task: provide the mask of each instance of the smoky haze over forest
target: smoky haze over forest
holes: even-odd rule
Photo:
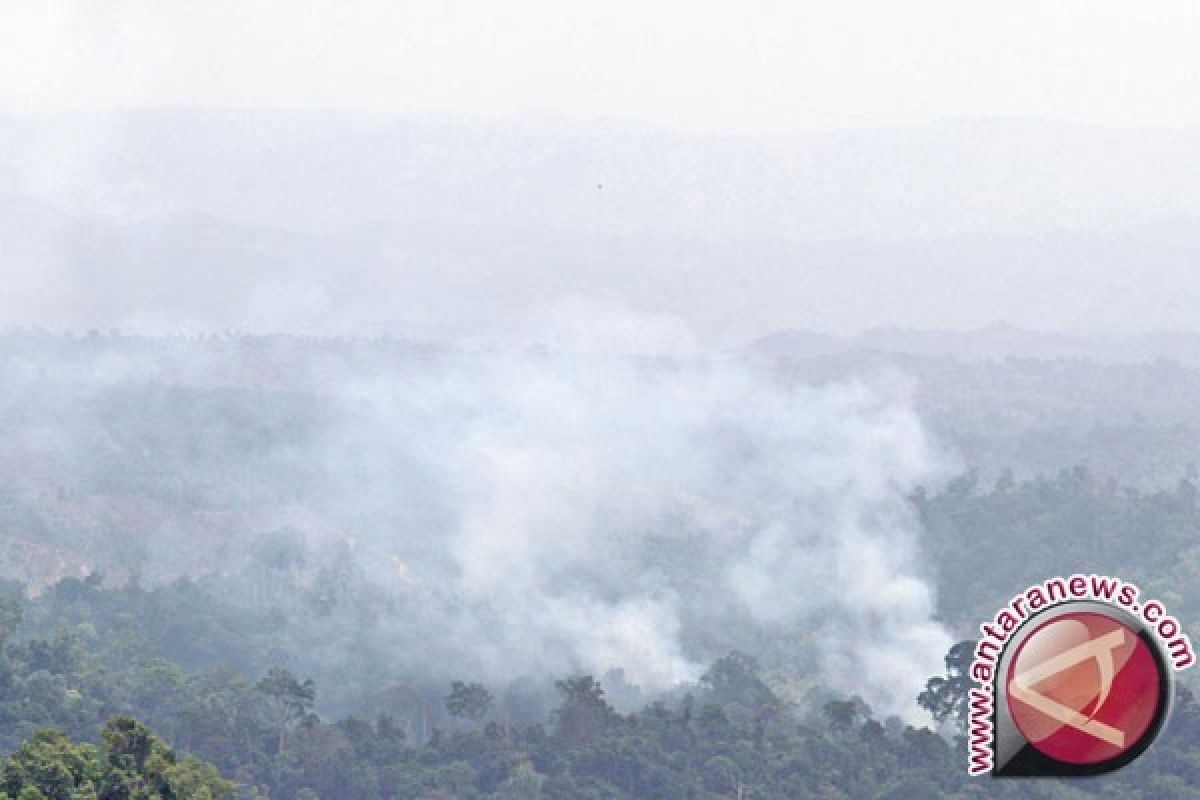
[[[50,569],[159,583],[183,575],[234,575],[251,560],[352,559],[353,569],[401,603],[400,614],[370,621],[342,618],[328,644],[349,649],[364,635],[394,671],[421,671],[444,661],[500,684],[523,677],[621,669],[631,684],[652,693],[695,681],[711,659],[731,649],[768,653],[780,667],[799,658],[830,687],[861,693],[881,710],[912,717],[911,698],[951,639],[937,622],[908,492],[949,475],[954,459],[931,442],[912,407],[910,381],[886,370],[817,386],[798,385],[765,361],[742,355],[662,355],[680,332],[660,321],[572,304],[537,327],[554,347],[507,344],[473,348],[279,339],[164,340],[99,337],[72,343],[32,333],[6,340],[4,426],[11,443],[7,481],[16,508],[29,507],[53,530]]]
[[[1013,592],[1058,573],[1120,575],[1168,605],[1184,632],[1200,627],[1200,366],[1200,109],[1194,89],[1200,12],[1188,2],[965,5],[948,0],[718,3],[362,0],[0,3],[0,796],[0,800],[650,800],[882,800],[977,797],[964,773],[969,640]],[[985,794],[1008,798],[1200,797],[1200,707],[1184,674],[1161,742],[1115,780],[995,782]]]
[[[1107,381],[1101,363],[1136,372],[1147,359],[1200,360],[1200,339],[1156,330],[1192,326],[1196,240],[1187,223],[1200,209],[1194,130],[1121,130],[1004,119],[768,137],[687,135],[623,124],[288,112],[146,110],[0,118],[6,323],[5,414],[14,521],[32,513],[52,535],[49,548],[18,534],[10,560],[35,547],[34,583],[73,573],[149,582],[295,567],[306,582],[331,562],[363,577],[404,609],[366,625],[348,614],[325,632],[328,648],[369,642],[385,674],[417,674],[447,660],[490,682],[617,669],[643,693],[694,684],[710,660],[733,649],[752,652],[802,684],[862,695],[878,711],[915,719],[912,699],[951,641],[910,497],[969,469],[1026,476],[1083,463],[1139,486],[1168,485],[1191,466],[1186,437],[1164,432],[1194,425],[1191,368],[1174,367],[1158,407],[1099,394],[1086,409],[1064,394],[1063,381]],[[1067,359],[1072,375],[1002,365],[1010,358]],[[1172,439],[1152,457],[1119,456],[1148,434]],[[1029,333],[1000,319],[1058,332]]]

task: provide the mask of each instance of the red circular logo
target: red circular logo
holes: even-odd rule
[[[1094,764],[1118,757],[1139,744],[1159,715],[1162,678],[1158,661],[1142,638],[1125,624],[1103,613],[1081,611],[1060,615],[1036,628],[1020,645],[1009,666],[1006,687],[1011,718],[1028,743],[1052,759],[1071,764]]]

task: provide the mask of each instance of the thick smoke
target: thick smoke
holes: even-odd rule
[[[796,692],[820,684],[863,695],[876,711],[915,715],[914,697],[925,678],[939,670],[949,637],[936,623],[908,493],[943,475],[941,457],[912,410],[907,381],[887,374],[837,383],[803,384],[745,354],[703,352],[676,319],[603,312],[576,302],[539,317],[520,335],[431,347],[385,342],[217,337],[200,340],[16,337],[3,340],[0,423],[11,446],[0,473],[9,495],[0,520],[13,535],[0,553],[0,571],[44,585],[59,576],[100,570],[111,583],[210,575],[227,602],[290,609],[293,652],[280,655],[337,687],[339,663],[372,673],[353,684],[471,676],[500,685],[509,679],[624,668],[626,680],[651,691],[695,680],[712,660],[736,648],[757,656]],[[303,567],[288,578],[300,593],[335,584],[385,600],[331,606],[311,621],[297,595],[269,595],[272,577],[284,579],[269,550],[281,531],[304,540]]]
[[[430,659],[449,660],[494,679],[623,667],[629,679],[651,690],[698,678],[707,659],[735,648],[763,651],[834,688],[861,693],[875,709],[912,716],[915,692],[937,668],[950,638],[931,618],[935,604],[922,575],[916,525],[905,495],[938,472],[938,457],[908,402],[904,381],[886,379],[815,387],[788,385],[779,375],[736,356],[690,354],[671,325],[651,325],[659,332],[639,354],[628,350],[645,322],[610,316],[585,326],[571,313],[572,325],[540,331],[547,346],[477,347],[410,363],[403,370],[356,380],[338,392],[341,407],[321,454],[336,483],[335,497],[393,525],[359,534],[376,561],[411,596],[421,597],[419,645]],[[616,333],[596,341],[586,330]]]

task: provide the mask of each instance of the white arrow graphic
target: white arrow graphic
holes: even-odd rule
[[[1100,670],[1101,690],[1093,711],[1093,717],[1104,704],[1111,690],[1115,672],[1113,651],[1125,643],[1126,630],[1119,628],[1103,636],[1076,646],[1014,676],[1008,688],[1010,694],[1046,715],[1064,724],[1117,747],[1124,747],[1124,732],[1071,709],[1036,691],[1032,687],[1049,677],[1089,659],[1095,659]]]

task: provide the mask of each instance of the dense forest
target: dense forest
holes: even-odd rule
[[[880,680],[849,670],[835,686],[819,653],[828,636],[798,616],[776,627],[683,615],[682,645],[706,657],[702,669],[668,686],[648,684],[619,662],[600,670],[552,669],[511,676],[487,667],[488,631],[453,628],[450,551],[434,549],[424,525],[439,526],[442,513],[401,481],[430,481],[430,474],[379,456],[420,436],[420,424],[378,414],[369,403],[381,392],[349,397],[332,390],[387,371],[399,386],[420,386],[430,364],[453,358],[440,348],[407,342],[236,337],[162,340],[99,334],[77,338],[27,333],[0,338],[0,424],[9,444],[0,459],[0,746],[6,754],[2,791],[12,800],[96,798],[256,798],[355,800],[482,798],[737,798],[1196,797],[1200,772],[1200,708],[1185,684],[1162,740],[1138,763],[1105,779],[1080,782],[982,782],[966,778],[959,719],[962,661],[949,652],[945,678],[885,709],[866,699]],[[1012,593],[1051,574],[1092,570],[1137,581],[1195,631],[1200,607],[1188,591],[1200,574],[1198,479],[1185,446],[1197,421],[1191,398],[1197,372],[1182,365],[1103,367],[1087,362],[972,363],[905,358],[890,364],[916,376],[915,412],[955,457],[902,487],[897,504],[868,502],[862,514],[915,532],[909,573],[929,582],[946,641],[965,640]],[[637,528],[648,547],[616,554],[617,578],[648,560],[633,582],[666,575],[677,590],[701,594],[722,554],[692,535],[698,526],[741,524],[689,500],[665,513],[611,521]],[[789,379],[815,388],[805,401],[837,406],[881,368],[878,355],[776,364]],[[562,574],[605,595],[614,585],[595,571],[614,557],[596,548]],[[1151,378],[1173,389],[1139,404],[1104,400],[1104,387]],[[1113,452],[1112,440],[1142,445],[1128,475],[1088,452]],[[910,430],[907,415],[875,414],[868,401],[864,424],[891,434]],[[831,557],[828,544],[815,535],[799,540],[810,561]],[[761,446],[727,414],[718,433]],[[684,367],[652,362],[636,368],[655,377]],[[1042,404],[1005,402],[1027,392],[1046,396]],[[585,544],[604,548],[603,530],[589,531]],[[1038,444],[1032,453],[1010,444],[1023,437]],[[387,394],[399,406],[428,400]],[[1084,377],[1100,389],[1077,397]]]
[[[736,652],[714,662],[694,687],[630,713],[617,712],[594,677],[566,675],[553,683],[551,710],[540,719],[532,708],[471,680],[449,681],[438,691],[381,685],[375,715],[326,719],[314,710],[321,687],[281,667],[253,676],[223,665],[189,671],[171,659],[190,638],[235,624],[251,630],[264,621],[225,619],[200,600],[204,589],[190,584],[155,589],[102,589],[97,582],[65,579],[37,598],[7,599],[2,607],[6,638],[0,682],[0,737],[11,754],[4,766],[3,789],[18,800],[102,798],[204,798],[263,797],[344,800],[492,798],[573,800],[577,798],[815,798],[965,798],[977,796],[1055,798],[1188,798],[1200,777],[1200,706],[1187,688],[1181,689],[1169,727],[1150,755],[1113,777],[1085,782],[982,782],[966,778],[953,712],[943,732],[878,717],[856,696],[792,702],[770,685],[753,658]],[[953,707],[959,664],[950,659],[947,689],[921,699],[931,712]],[[413,728],[424,704],[432,721],[428,728]]]

